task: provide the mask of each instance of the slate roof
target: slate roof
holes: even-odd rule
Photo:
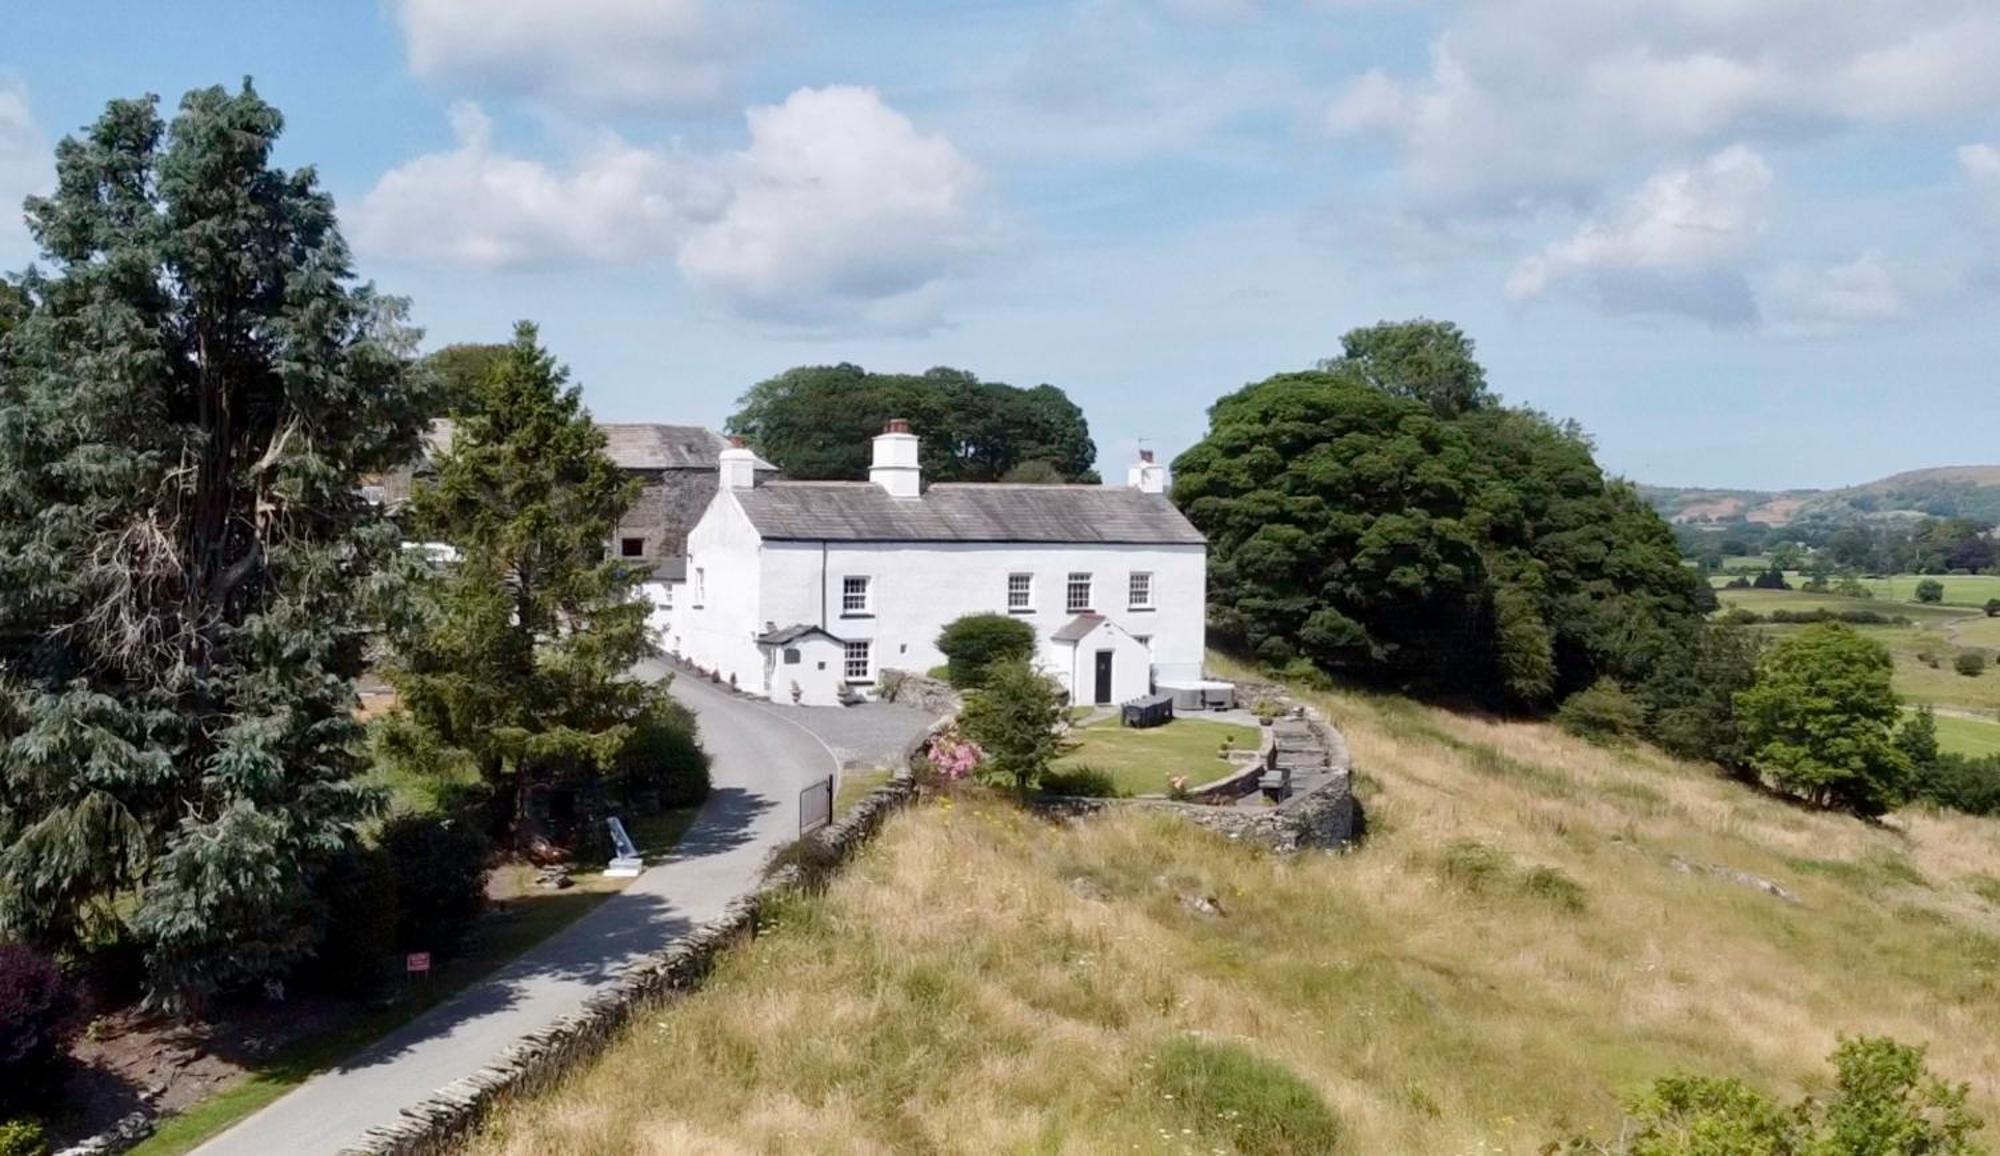
[[[773,482],[733,492],[760,535],[767,540],[918,542],[1010,542],[1080,544],[1204,544],[1204,537],[1165,496],[1122,486],[938,483],[917,499],[897,499],[870,482]]]
[[[713,470],[718,467],[720,452],[730,444],[722,435],[704,427],[647,423],[599,423],[598,427],[605,435],[608,454],[620,468],[632,470],[668,469],[692,469]],[[756,469],[775,470],[773,466],[759,458]]]
[[[836,643],[843,643],[842,639],[821,627],[811,624],[796,624],[762,634],[756,641],[760,644],[772,646],[783,646],[813,634],[821,635]]]
[[[598,423],[598,428],[605,434],[607,453],[620,468],[631,470],[679,469],[716,470],[719,466],[719,453],[729,445],[726,437],[706,427],[649,423]],[[450,453],[456,432],[453,419],[433,419],[423,437],[426,458],[434,458]],[[755,468],[760,471],[776,471],[776,467],[759,457]]]
[[[1055,642],[1079,642],[1106,622],[1106,618],[1101,615],[1090,613],[1079,615],[1054,632],[1051,637]]]

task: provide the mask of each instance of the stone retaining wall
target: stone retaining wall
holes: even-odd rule
[[[962,706],[962,697],[959,691],[946,682],[920,673],[895,669],[883,669],[878,676],[878,690],[881,701],[910,705],[930,713],[954,716]]]
[[[759,890],[730,904],[722,916],[699,927],[668,948],[629,967],[575,1013],[517,1042],[495,1063],[446,1086],[406,1112],[397,1124],[373,1130],[358,1144],[343,1150],[342,1156],[429,1156],[451,1152],[480,1126],[498,1103],[549,1087],[568,1072],[599,1055],[635,1017],[684,992],[698,987],[722,951],[756,933],[760,911],[785,889],[817,883],[864,844],[892,811],[906,804],[915,794],[915,781],[906,771],[864,797],[848,814],[812,837],[823,846],[815,856],[799,856],[771,872]]]

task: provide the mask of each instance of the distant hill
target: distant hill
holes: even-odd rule
[[[1639,486],[1642,496],[1672,522],[1693,524],[1745,521],[1778,526],[1805,520],[1841,521],[1922,517],[1968,517],[2000,524],[2000,465],[1940,467],[1906,472],[1864,484],[1840,489],[1767,491],[1681,487]]]

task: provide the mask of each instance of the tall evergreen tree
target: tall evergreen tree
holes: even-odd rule
[[[421,535],[453,545],[459,557],[421,585],[414,616],[396,630],[392,678],[407,712],[388,727],[391,750],[468,758],[489,785],[512,794],[512,828],[518,840],[534,836],[531,801],[537,789],[567,780],[588,783],[609,768],[648,712],[672,711],[659,687],[626,677],[633,663],[651,653],[637,571],[609,554],[607,544],[636,489],[605,454],[605,442],[563,369],[538,344],[535,326],[522,322],[505,354],[471,381],[451,448],[413,498],[413,522]]]
[[[0,356],[0,931],[61,947],[127,934],[143,943],[154,997],[171,1004],[281,969],[311,948],[317,932],[308,895],[315,874],[370,810],[353,712],[365,625],[361,598],[395,536],[358,492],[357,478],[411,456],[422,407],[407,371],[415,341],[401,302],[356,284],[332,207],[310,168],[288,173],[269,164],[283,119],[246,84],[234,94],[218,87],[189,93],[168,125],[153,98],[114,102],[88,131],[57,146],[57,191],[28,202],[28,224],[50,268],[22,279],[26,302]]]

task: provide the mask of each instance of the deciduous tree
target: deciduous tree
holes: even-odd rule
[[[311,881],[371,811],[353,709],[367,623],[362,596],[395,542],[393,528],[359,496],[357,478],[410,458],[423,408],[406,372],[415,337],[400,302],[355,283],[331,204],[309,169],[285,172],[269,162],[283,119],[247,84],[189,92],[169,125],[150,99],[113,102],[88,131],[57,146],[55,193],[28,202],[28,223],[49,267],[23,281],[27,303],[0,363],[0,857],[0,922],[5,931],[58,947],[129,934],[143,944],[153,995],[171,1003],[286,968],[315,942]]]
[[[1762,656],[1755,685],[1737,694],[1736,701],[1752,765],[1776,785],[1819,805],[1843,807],[1864,815],[1877,815],[1901,803],[1907,796],[1912,768],[1906,753],[1893,741],[1900,716],[1899,700],[1891,688],[1892,660],[1887,648],[1842,624],[1811,625],[1774,645]]]

